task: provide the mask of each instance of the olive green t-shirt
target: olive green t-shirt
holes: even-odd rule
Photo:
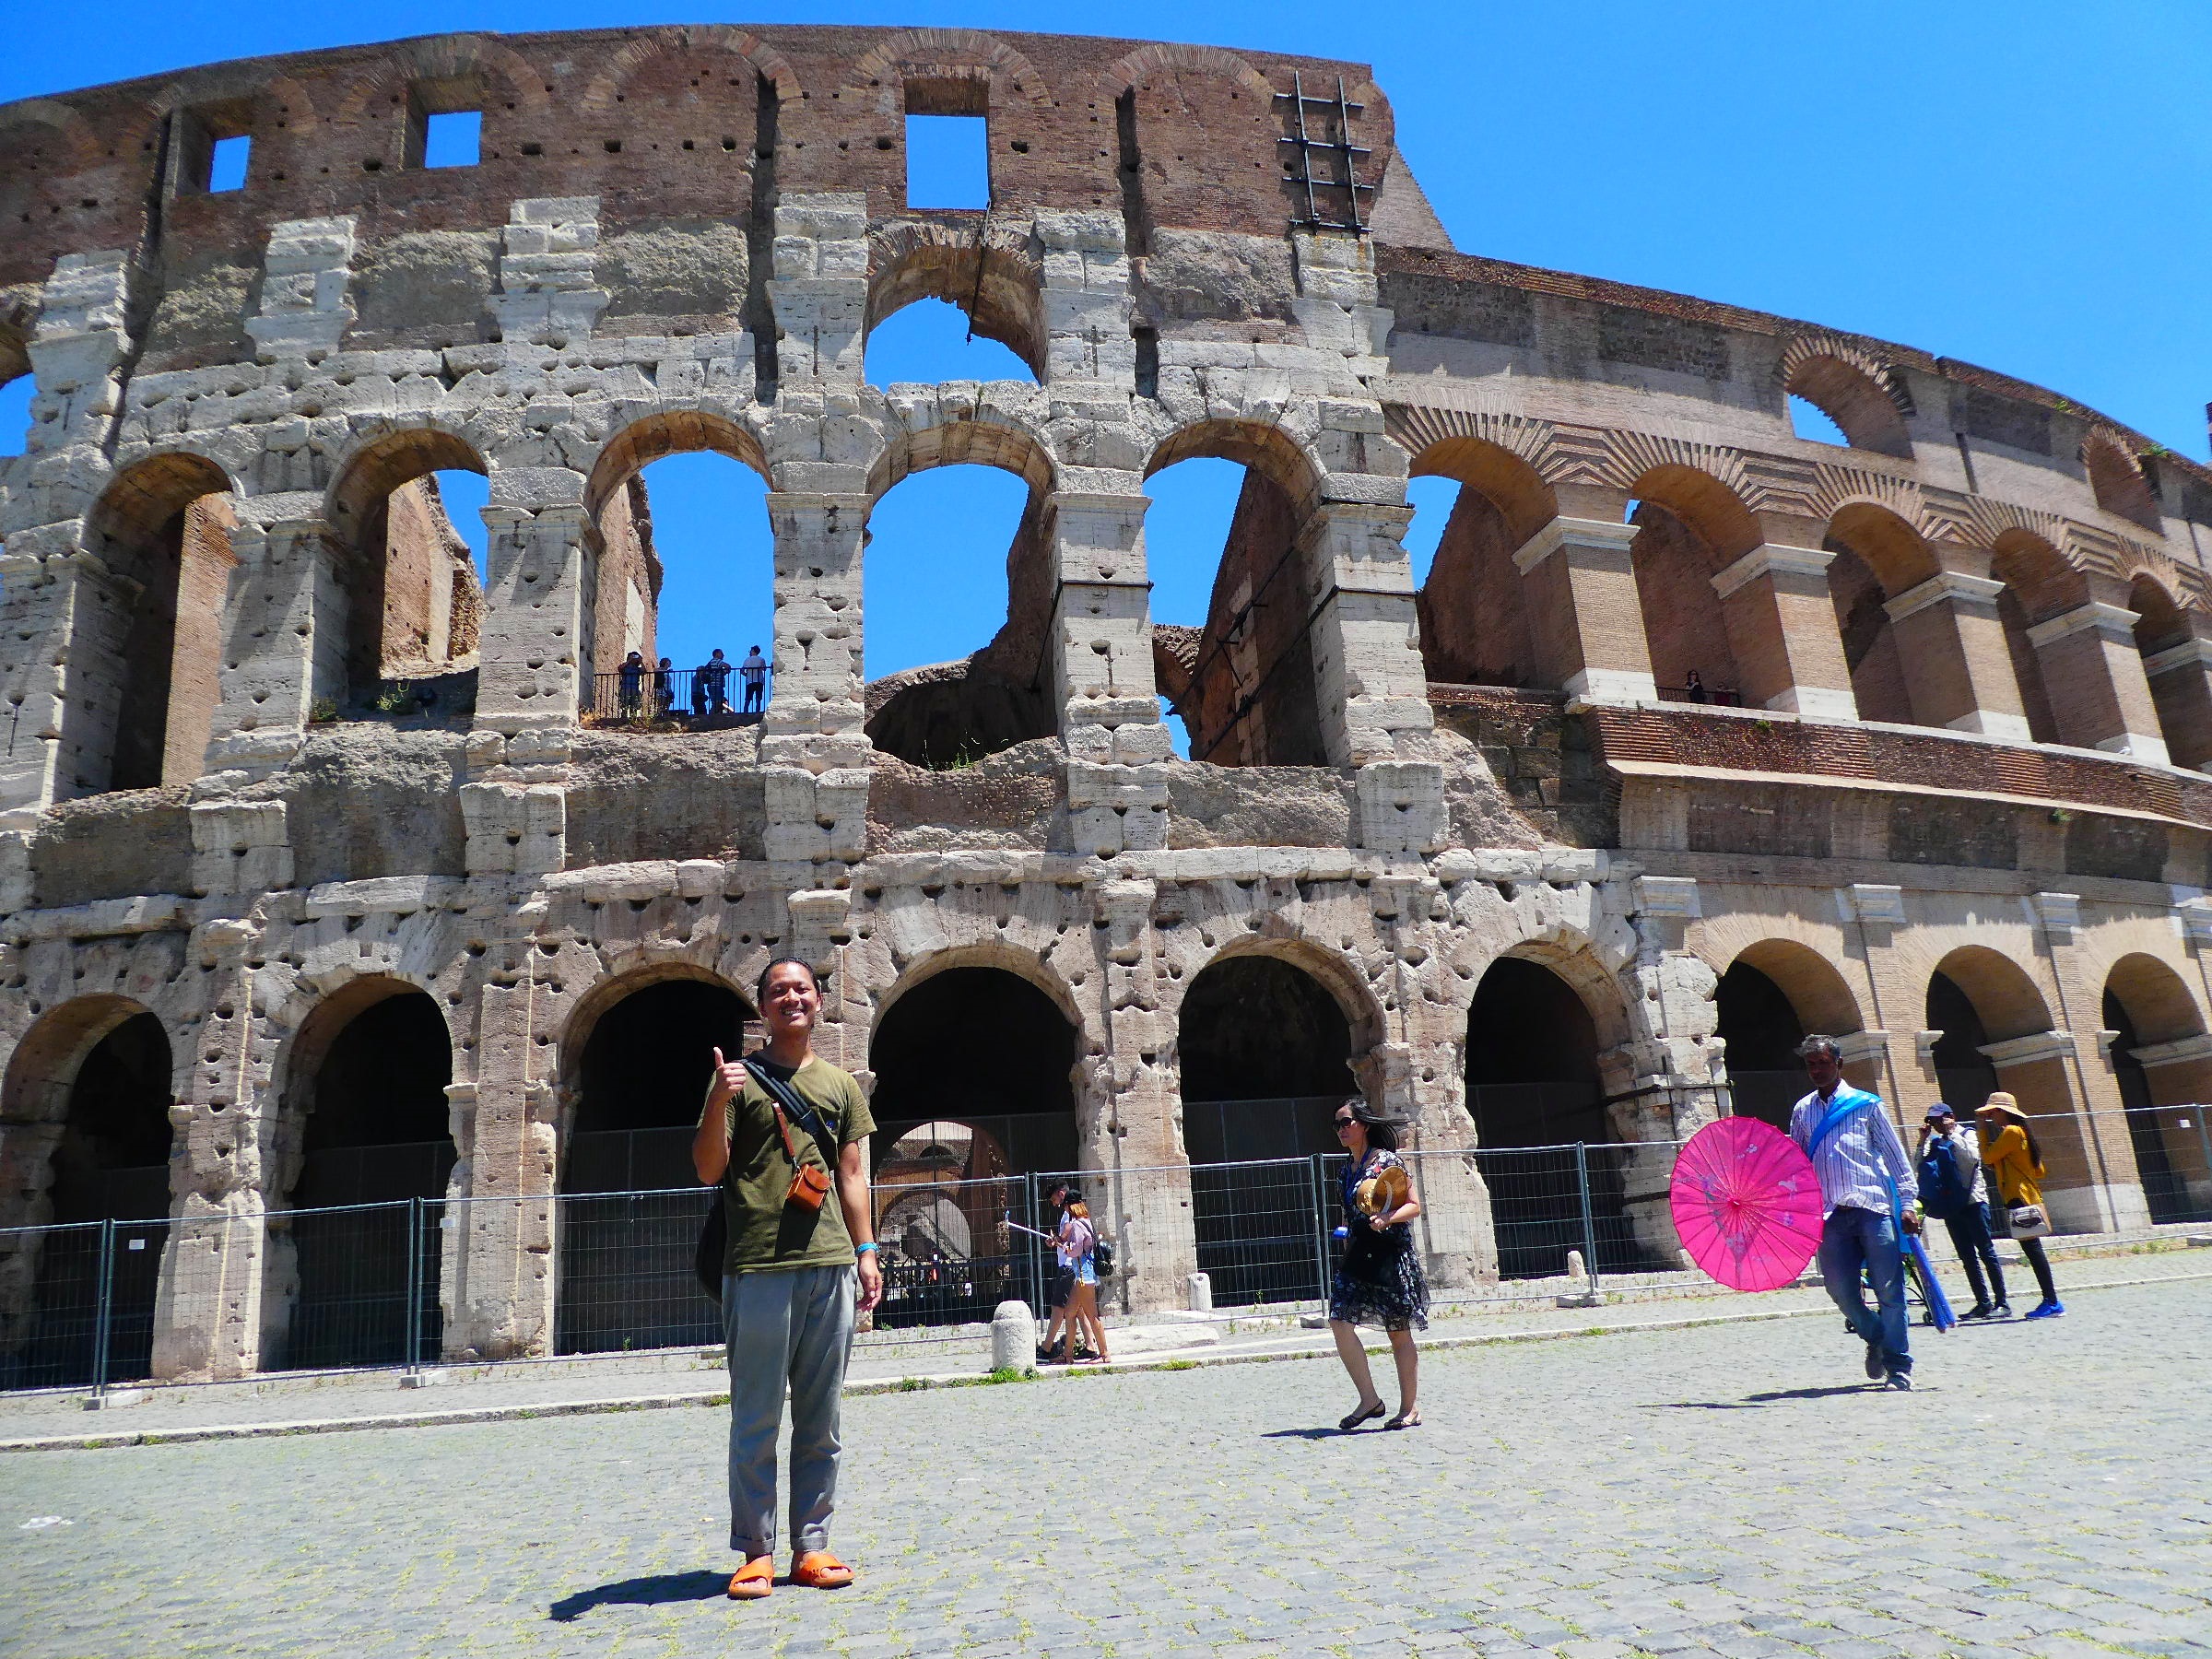
[[[780,1135],[770,1094],[749,1075],[744,1090],[725,1103],[724,1117],[731,1152],[724,1194],[728,1241],[724,1259],[724,1274],[853,1265],[855,1255],[835,1183],[818,1211],[786,1201],[795,1171]],[[863,1091],[853,1076],[812,1055],[788,1079],[790,1087],[813,1114],[814,1122],[790,1121],[792,1143],[803,1161],[836,1171],[835,1156],[823,1143],[832,1137],[838,1149],[870,1135],[876,1126]]]

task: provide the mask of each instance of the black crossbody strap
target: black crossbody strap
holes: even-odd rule
[[[834,1170],[837,1164],[834,1153],[829,1148],[826,1126],[816,1113],[803,1102],[786,1080],[777,1077],[754,1056],[747,1056],[745,1061],[747,1071],[771,1098],[771,1101],[800,1123],[813,1137],[828,1169]],[[794,1164],[798,1161],[786,1138],[786,1149]]]

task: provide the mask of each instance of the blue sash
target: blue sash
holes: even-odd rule
[[[1876,1103],[1878,1097],[1853,1090],[1840,1090],[1816,1128],[1807,1149],[1808,1156],[1816,1157],[1824,1142],[1841,1129],[1854,1112]]]

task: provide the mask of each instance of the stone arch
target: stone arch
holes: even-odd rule
[[[1149,43],[1122,56],[1100,73],[1098,85],[1105,100],[1116,99],[1150,76],[1166,73],[1210,76],[1238,83],[1250,97],[1272,100],[1275,89],[1265,76],[1241,55],[1219,47],[1171,43]]]
[[[1777,368],[1785,394],[1801,397],[1816,406],[1842,430],[1852,446],[1910,460],[1912,453],[1905,418],[1912,412],[1908,396],[1891,371],[1857,347],[1832,337],[1799,335],[1785,346]]]
[[[1968,945],[1955,947],[1939,960],[1935,969],[1957,985],[1971,1005],[1990,1042],[2003,1042],[2051,1030],[2053,1023],[2048,1002],[2031,976],[2009,958],[1990,947]]]
[[[1309,975],[1329,992],[1346,1018],[1351,1040],[1355,1075],[1359,1075],[1359,1061],[1388,1036],[1385,1010],[1359,962],[1339,949],[1300,935],[1260,933],[1229,939],[1201,964],[1196,972],[1186,976],[1182,995],[1188,996],[1188,986],[1209,967],[1249,955],[1274,958]],[[1180,996],[1171,1010],[1163,999],[1162,1010],[1180,1014]]]
[[[788,59],[749,31],[730,24],[677,26],[642,30],[608,56],[578,101],[578,109],[594,116],[610,113],[629,81],[647,63],[673,53],[701,50],[726,53],[773,85],[779,101],[801,97],[803,88]]]
[[[1195,671],[1175,710],[1189,729],[1191,759],[1220,765],[1328,763],[1311,619],[1319,595],[1307,549],[1320,498],[1323,473],[1296,441],[1274,423],[1213,418],[1192,423],[1173,431],[1156,447],[1145,470],[1147,477],[1184,460],[1206,455],[1239,463],[1247,469],[1224,552],[1215,572],[1206,620],[1194,658]]]
[[[2088,579],[2064,556],[2053,542],[2031,529],[2015,525],[2000,530],[1992,539],[1992,575],[2005,584],[1996,604],[2013,671],[2032,739],[2042,744],[2060,741],[2061,729],[2031,629],[2090,601]]]
[[[704,451],[721,454],[746,465],[772,487],[771,470],[759,437],[735,418],[701,409],[669,409],[641,415],[620,425],[607,436],[588,476],[583,500],[585,514],[595,522],[614,491],[649,465],[672,454]]]
[[[470,438],[444,422],[381,429],[362,436],[342,458],[325,497],[325,515],[340,549],[338,575],[347,594],[347,685],[355,697],[368,697],[386,677],[418,677],[444,671],[473,649],[484,598],[473,559],[449,522],[429,475],[442,470],[489,474],[491,467]]]
[[[2212,1160],[2194,1118],[2212,1099],[2212,1037],[2207,1037],[2205,1014],[2182,971],[2158,956],[2140,951],[2124,954],[2111,964],[2103,983],[2100,1011],[2109,1062],[2120,1097],[2136,1169],[2153,1224],[2194,1219],[2212,1199]]]
[[[218,696],[223,615],[233,556],[229,543],[236,486],[222,467],[201,454],[174,451],[147,455],[113,477],[87,517],[87,545],[110,579],[88,586],[74,618],[63,725],[75,794],[186,782],[198,775]]]
[[[64,1234],[43,1230],[106,1219],[160,1221],[173,1204],[175,1143],[171,1124],[180,1049],[159,1017],[133,998],[101,994],[76,997],[42,1012],[18,1042],[0,1085],[0,1135],[6,1143],[9,1177],[0,1194],[0,1388],[82,1383],[95,1380],[91,1340],[98,1284],[83,1233]],[[114,1312],[109,1378],[141,1377],[150,1370],[153,1309],[165,1247],[162,1229],[140,1236],[154,1248],[117,1255],[110,1293]]]
[[[1742,622],[1735,607],[1715,604],[1712,577],[1764,541],[1758,523],[1739,493],[1714,472],[1677,462],[1665,462],[1640,472],[1627,488],[1635,506],[1631,522],[1638,529],[1630,551],[1653,675],[1661,688],[1686,687],[1693,671],[1716,696],[1741,696],[1744,684],[1742,663],[1760,660],[1756,641],[1736,637]]]
[[[1033,512],[1037,496],[1055,488],[1057,465],[1048,441],[1018,417],[1002,408],[978,405],[937,407],[914,411],[917,420],[886,445],[870,468],[867,494],[877,500],[911,475],[935,467],[959,465],[994,466],[1021,477],[1031,487]]]
[[[1833,509],[1822,547],[1834,557],[1829,571],[1829,585],[1855,702],[1862,719],[1903,724],[1940,724],[1922,718],[1912,700],[1911,677],[1900,653],[1888,603],[1937,575],[1940,565],[1932,548],[1911,523],[1888,503],[1859,497],[1842,501]]]
[[[1795,939],[1767,937],[1746,946],[1725,965],[1715,991],[1719,1035],[1724,1039],[1734,1111],[1786,1128],[1789,1110],[1806,1088],[1794,1049],[1805,1036],[1817,1032],[1842,1038],[1865,1029],[1857,996],[1830,961],[1810,947]]]
[[[2154,533],[2162,532],[2162,520],[2158,502],[2136,456],[2117,432],[2094,428],[2083,441],[2081,459],[2099,508]]]
[[[318,1104],[322,1071],[357,1020],[379,1006],[400,998],[419,997],[438,1020],[447,1082],[454,1075],[454,1041],[445,1006],[432,986],[399,971],[387,968],[366,973],[340,972],[303,982],[278,1018],[286,1032],[271,1066],[279,1103],[275,1124],[268,1199],[272,1208],[288,1206],[301,1174],[309,1123]],[[441,1115],[438,1132],[448,1134]]]
[[[1051,93],[1040,71],[1022,53],[996,35],[968,29],[914,28],[883,37],[855,61],[845,85],[848,88],[875,88],[886,83],[936,83],[980,80],[992,89],[1004,86],[1024,103],[1041,110],[1051,105]]]
[[[334,120],[354,125],[367,119],[379,93],[404,106],[407,89],[418,82],[453,83],[477,78],[489,93],[495,85],[504,90],[507,110],[534,118],[548,115],[552,108],[550,90],[526,60],[492,36],[461,33],[426,37],[392,47],[384,58],[352,82],[332,108]],[[403,89],[394,97],[390,90],[396,85]]]
[[[1524,606],[1525,582],[1513,561],[1513,554],[1559,514],[1558,496],[1527,458],[1502,444],[1473,434],[1455,434],[1430,441],[1411,457],[1409,477],[1432,476],[1455,479],[1463,488],[1441,537],[1428,579],[1416,596],[1424,667],[1430,681],[1531,687],[1543,683],[1533,625]]]
[[[1153,43],[1138,47],[1102,70],[1096,85],[1100,123],[1112,114],[1124,224],[1133,255],[1150,253],[1157,230],[1201,227],[1280,237],[1284,219],[1303,212],[1303,194],[1293,202],[1278,157],[1282,127],[1271,78],[1241,54],[1218,48]],[[1229,181],[1272,179],[1280,187],[1280,208],[1270,215],[1256,194]],[[1194,128],[1206,134],[1206,168],[1191,167],[1186,135]],[[1363,128],[1357,142],[1384,142]],[[1379,113],[1380,99],[1370,99],[1370,113]],[[1287,90],[1289,72],[1278,70]]]
[[[1095,1124],[1088,1121],[1102,1102],[1088,1099],[1084,1061],[1091,1043],[1071,990],[1040,957],[1009,945],[978,942],[936,951],[909,965],[896,982],[877,998],[868,1038],[868,1069],[875,1078],[872,1109],[887,1146],[912,1128],[932,1121],[958,1121],[992,1136],[1013,1173],[1066,1171],[1077,1167]],[[1004,1031],[1006,1064],[983,1079],[960,1065],[959,1057],[984,1041],[984,1033]]]
[[[2183,642],[2192,635],[2183,597],[2163,573],[2147,568],[2138,568],[2130,575],[2128,606],[2138,617],[2133,631],[2139,653],[2147,657]]]
[[[969,316],[975,332],[1006,346],[1041,378],[1044,370],[1046,332],[1042,302],[1043,271],[1027,246],[1027,239],[999,227],[986,228],[980,238],[960,227],[924,221],[906,221],[875,232],[869,239],[870,266],[865,332],[870,334],[889,316],[920,300],[935,299],[950,303]]]
[[[60,153],[52,159],[56,164],[53,171],[74,170],[90,166],[100,159],[103,144],[91,124],[82,113],[67,104],[55,100],[32,98],[11,103],[0,114],[0,135],[18,126],[38,128],[51,135]],[[11,147],[11,153],[25,164],[41,159],[39,149]]]

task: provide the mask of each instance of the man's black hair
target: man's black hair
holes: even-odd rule
[[[807,972],[811,982],[818,993],[823,989],[825,976],[818,972],[812,964],[805,959],[794,956],[786,955],[774,958],[763,968],[756,982],[755,1006],[757,1010],[764,1009],[766,983],[770,976],[778,967],[789,964],[803,967]]]

